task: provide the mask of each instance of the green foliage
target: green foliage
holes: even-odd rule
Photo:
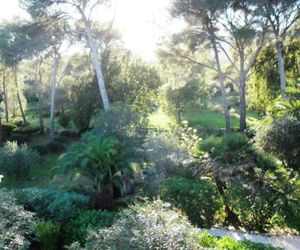
[[[25,145],[18,146],[16,142],[6,142],[0,150],[0,170],[2,174],[6,175],[11,178],[20,180],[28,176],[32,168],[38,163],[39,157],[37,153]]]
[[[97,132],[103,133],[106,136],[115,136],[120,142],[125,143],[133,143],[138,140],[139,141],[144,138],[145,133],[147,130],[145,129],[146,125],[142,118],[140,113],[136,111],[131,107],[127,105],[114,103],[108,111],[102,113],[97,124]]]
[[[267,245],[259,243],[254,243],[250,241],[246,240],[240,241],[233,240],[233,239],[227,236],[220,239],[217,244],[217,249],[224,250],[277,250],[275,249],[279,250],[281,248],[276,248],[270,245]]]
[[[99,92],[94,90],[98,89],[97,82],[81,77],[79,83],[74,86],[72,86],[71,91],[70,100],[72,108],[71,117],[80,133],[85,132],[90,128],[90,124],[91,120],[97,109],[100,106],[99,101]]]
[[[33,213],[24,210],[23,206],[18,205],[14,197],[13,193],[8,191],[4,189],[0,189],[0,249],[13,249],[20,250],[27,249],[29,245],[28,239],[33,229],[36,222],[33,216]]]
[[[41,222],[36,225],[34,229],[35,238],[36,240],[39,244],[41,248],[41,250],[55,250],[59,249],[58,242],[59,244],[60,232],[60,225],[52,222],[53,221],[47,221],[45,222]]]
[[[85,249],[122,249],[126,250],[133,249],[195,249],[191,237],[195,231],[186,218],[174,210],[170,209],[169,205],[159,200],[152,202],[145,201],[145,203],[132,205],[127,209],[121,212],[119,219],[115,221],[112,227],[106,229],[102,229],[97,232],[92,232],[88,237],[86,241]]]
[[[207,248],[216,248],[218,240],[215,236],[210,235],[207,231],[203,231],[201,234],[197,235],[194,235],[197,237],[197,241],[200,246]]]
[[[49,153],[49,150],[47,146],[45,145],[34,145],[36,146],[32,146],[32,149],[39,153],[41,156],[45,155]]]
[[[71,120],[71,116],[67,113],[63,113],[59,116],[59,120],[58,121],[60,125],[64,128],[68,127],[68,124],[69,126]]]
[[[88,203],[88,199],[86,196],[70,192],[64,192],[49,188],[45,189],[41,188],[28,188],[16,192],[16,197],[19,203],[23,204],[26,208],[37,213],[38,216],[43,218],[46,220],[52,220],[56,222],[65,222],[76,216],[79,209],[87,208]]]
[[[300,122],[294,118],[287,117],[283,118],[274,120],[269,123],[265,122],[262,127],[261,125],[257,130],[257,134],[255,138],[257,145],[259,146],[266,152],[273,155],[279,159],[284,163],[284,166],[299,171],[300,161]]]
[[[163,110],[167,113],[171,115],[176,117],[178,123],[181,124],[182,120],[182,113],[188,109],[190,109],[200,105],[201,101],[208,95],[208,90],[204,87],[199,87],[201,86],[198,80],[195,79],[186,83],[187,84],[182,87],[174,89],[170,86],[165,90],[165,102],[163,102]]]
[[[282,117],[289,116],[294,118],[298,120],[300,120],[300,88],[299,86],[297,87],[287,87],[283,95],[274,100],[273,103],[270,108],[270,112],[276,117]]]
[[[248,138],[244,135],[237,133],[232,133],[222,136],[224,137],[219,137],[211,136],[206,139],[200,144],[198,153],[201,154],[201,152],[208,152],[213,159],[217,157],[220,162],[229,164],[233,163],[235,164],[240,162],[248,158],[249,154],[253,153],[252,145],[249,143]]]
[[[65,146],[62,143],[58,142],[50,142],[52,143],[48,143],[46,146],[48,150],[52,153],[59,153],[64,151],[65,150]]]
[[[236,214],[238,214],[243,227],[247,228],[249,230],[262,232],[263,231],[268,231],[272,226],[271,222],[273,217],[276,215],[276,203],[278,198],[278,194],[276,191],[265,185],[245,183],[237,181],[229,185],[226,197],[228,203]]]
[[[209,227],[215,224],[216,220],[216,215],[220,210],[222,206],[222,201],[220,196],[217,191],[216,187],[211,180],[201,180],[199,181],[191,180],[179,177],[175,177],[166,180],[160,187],[158,192],[161,198],[165,201],[170,202],[174,206],[181,209],[185,212],[192,223],[197,225],[201,227]]]
[[[82,137],[80,141],[73,144],[62,158],[60,164],[60,169],[71,174],[79,174],[86,177],[92,181],[95,190],[102,192],[110,192],[113,184],[118,188],[121,189],[121,181],[120,177],[123,175],[127,175],[131,174],[131,168],[129,163],[128,152],[125,146],[121,144],[114,137],[104,137],[89,133],[85,133]]]
[[[12,133],[14,129],[18,128],[17,127],[16,125],[9,123],[2,123],[0,126],[0,143],[2,143],[6,141]]]
[[[86,210],[88,211],[81,212],[66,225],[65,230],[65,235],[66,241],[67,243],[71,243],[77,241],[81,243],[79,244],[84,244],[89,231],[97,231],[102,228],[111,226],[116,217],[116,213],[103,210],[104,211],[98,210]]]

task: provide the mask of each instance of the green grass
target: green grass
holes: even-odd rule
[[[190,111],[183,113],[182,118],[190,123],[191,126],[195,128],[202,128],[221,129],[225,128],[225,118],[223,113],[219,111],[210,110],[209,108],[205,110],[197,111]],[[167,115],[161,110],[159,110],[152,114],[149,119],[151,127],[158,128],[167,129],[171,127],[169,126],[174,126],[174,121]],[[237,129],[239,126],[239,115],[235,110],[231,110],[231,127]],[[255,124],[257,121],[259,116],[257,112],[247,112],[247,123],[250,125]]]

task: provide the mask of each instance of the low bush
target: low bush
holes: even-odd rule
[[[265,124],[257,129],[257,134],[255,138],[256,143],[260,147],[266,152],[273,155],[282,161],[285,167],[291,168],[299,172],[300,160],[300,122],[294,118],[285,117],[277,120],[275,120],[268,124],[264,123]]]
[[[276,215],[276,202],[279,196],[270,187],[264,186],[260,186],[253,184],[242,185],[244,184],[240,181],[236,181],[229,185],[228,190],[226,197],[228,203],[236,214],[238,214],[242,226],[249,230],[261,232],[264,231],[268,231],[272,226],[271,221],[272,217]]]
[[[116,216],[116,213],[103,210],[86,210],[88,211],[81,212],[74,218],[69,222],[65,228],[65,239],[67,243],[71,243],[77,241],[81,243],[79,244],[84,244],[86,238],[89,231],[96,231],[102,228],[112,226],[114,220]]]
[[[174,210],[171,210],[169,205],[159,200],[152,202],[146,202],[142,204],[136,204],[121,212],[119,219],[114,223],[112,227],[106,229],[102,229],[97,232],[90,233],[86,241],[85,248],[83,249],[122,249],[126,250],[135,249],[195,249],[193,243],[190,239],[194,232],[194,228],[189,223],[186,217],[182,216]]]
[[[58,142],[51,142],[53,143],[48,143],[46,146],[51,153],[60,153],[64,151],[65,150],[65,146],[62,143]]]
[[[68,113],[64,113],[60,115],[59,118],[58,123],[59,121],[59,123],[63,128],[67,128],[71,121],[71,117]]]
[[[174,177],[166,180],[159,188],[158,193],[162,200],[169,202],[175,207],[183,210],[186,214],[192,223],[197,225],[201,227],[209,227],[216,223],[216,216],[220,210],[222,206],[222,200],[218,192],[216,187],[210,179],[195,181],[197,180],[191,180],[179,177]]]
[[[43,145],[34,145],[36,146],[32,146],[32,149],[39,153],[41,156],[45,155],[49,153],[49,150],[47,146]]]
[[[29,148],[25,145],[18,146],[17,142],[6,142],[2,148],[0,148],[0,170],[1,174],[6,175],[11,178],[19,180],[28,176],[32,168],[37,164],[39,160],[39,156],[37,152]]]
[[[17,205],[13,193],[8,191],[4,189],[0,189],[0,249],[15,249],[19,250],[24,249],[30,245],[28,240],[36,223],[36,221],[32,213],[24,210],[23,206]]]
[[[181,215],[178,211],[171,209],[169,203],[163,203],[160,199],[152,202],[147,201],[141,204],[132,205],[127,209],[122,211],[119,217],[110,228],[104,228],[97,231],[90,232],[87,238],[84,248],[80,247],[80,243],[74,243],[67,248],[70,250],[89,249],[122,249],[126,250],[163,249],[169,250],[176,249],[207,249],[240,250],[274,250],[278,249],[269,245],[265,245],[246,241],[236,241],[228,237],[218,238],[210,235],[206,232],[199,234],[197,228],[190,225],[186,217]]]
[[[86,209],[88,205],[88,197],[76,193],[70,192],[64,192],[49,188],[28,188],[16,192],[16,197],[19,203],[23,204],[25,208],[31,211],[36,212],[38,216],[43,218],[46,220],[52,220],[55,222],[59,222],[63,223],[73,218],[77,215],[78,210]]]
[[[16,125],[9,123],[2,123],[0,126],[0,143],[3,143],[7,141],[7,140],[11,135],[14,129],[18,128],[17,127]]]
[[[211,136],[206,139],[201,143],[199,148],[199,152],[208,152],[212,158],[218,157],[218,160],[223,163],[230,164],[235,164],[239,162],[244,161],[247,157],[253,153],[253,149],[251,144],[246,136],[239,133],[231,133],[223,136],[224,137],[219,137]]]
[[[51,221],[47,221],[45,222],[41,222],[36,225],[34,229],[35,239],[39,245],[41,249],[42,250],[55,250],[59,249],[60,228],[60,225],[52,222]]]
[[[7,140],[10,141],[16,141],[19,145],[27,143],[30,141],[30,136],[23,134],[18,134],[12,133],[8,138]]]

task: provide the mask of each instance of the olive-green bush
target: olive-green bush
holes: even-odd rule
[[[38,243],[41,250],[55,250],[59,249],[59,243],[61,226],[58,224],[51,221],[42,221],[44,222],[39,222],[35,227],[34,229],[35,239]]]
[[[29,148],[25,144],[20,146],[15,142],[6,142],[2,148],[0,148],[0,173],[13,179],[17,179],[19,180],[28,176],[32,168],[35,167],[39,160],[39,156],[37,152]]]

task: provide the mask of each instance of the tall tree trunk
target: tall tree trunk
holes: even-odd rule
[[[219,83],[220,83],[221,91],[223,99],[223,103],[225,118],[226,127],[226,131],[227,133],[230,132],[231,128],[230,123],[230,117],[229,108],[228,104],[226,91],[225,86],[224,76],[222,70],[217,47],[216,42],[215,35],[212,31],[211,33],[211,40],[213,48],[215,59],[217,67]]]
[[[246,121],[247,112],[246,103],[245,83],[246,79],[242,76],[240,80],[239,87],[239,93],[240,103],[239,107],[240,119],[240,132],[243,133],[246,129],[247,126]]]
[[[17,70],[17,66],[15,66],[14,69],[14,78],[16,89],[17,95],[17,99],[21,114],[23,119],[24,125],[28,124],[27,123],[27,122],[23,108],[20,95],[18,87],[18,83]]]
[[[285,64],[283,56],[283,46],[282,42],[278,40],[276,43],[277,50],[278,64],[279,73],[280,79],[280,84],[281,90],[285,90],[286,86],[286,81],[285,68]]]
[[[5,115],[6,120],[7,124],[9,121],[9,117],[8,102],[8,95],[7,91],[6,78],[6,73],[4,67],[3,69],[3,85],[4,99]]]
[[[51,98],[50,117],[50,134],[51,142],[53,143],[55,139],[55,127],[54,123],[55,113],[55,105],[56,89],[57,81],[56,76],[57,78],[57,72],[59,60],[59,55],[55,51],[54,55],[52,68],[51,77]]]
[[[106,88],[102,70],[102,66],[98,56],[98,50],[97,46],[94,41],[93,34],[92,29],[91,31],[90,23],[87,19],[83,11],[79,10],[82,16],[83,21],[85,26],[85,29],[88,40],[88,44],[90,48],[94,65],[95,69],[100,93],[104,108],[104,110],[108,110],[110,106],[109,100]]]
[[[42,101],[41,87],[42,81],[42,75],[41,68],[42,60],[39,60],[37,67],[37,70],[35,74],[35,80],[37,93],[38,101],[38,107],[39,117],[40,129],[40,133],[43,134],[45,133],[44,124],[43,112]]]

